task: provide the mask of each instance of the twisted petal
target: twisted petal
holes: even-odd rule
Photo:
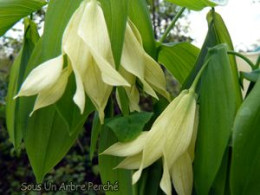
[[[196,112],[196,113],[194,121],[194,125],[193,129],[192,138],[190,144],[188,148],[188,152],[192,161],[194,160],[194,156],[195,146],[197,135],[199,120],[199,108],[197,105]]]
[[[139,103],[140,99],[139,92],[135,84],[136,82],[136,77],[133,75],[124,70],[121,66],[119,70],[120,73],[127,81],[131,86],[130,88],[128,87],[124,87],[125,90],[129,100],[129,108],[131,112],[136,111],[140,111]],[[119,106],[121,110],[121,106],[120,99],[118,94],[118,90],[116,90],[116,95],[117,101],[119,105]]]
[[[84,10],[85,0],[76,11],[71,18],[65,30],[63,37],[63,50],[67,55],[68,56],[75,75],[77,88],[74,96],[73,99],[75,103],[79,108],[81,113],[85,112],[84,111],[85,103],[85,95],[83,82],[82,80],[86,72],[87,67],[89,62],[91,59],[91,57],[87,48],[84,43],[78,35],[77,37],[77,31],[80,19],[81,19]]]
[[[34,112],[40,108],[45,107],[49,105],[53,104],[59,100],[63,94],[65,90],[68,80],[69,74],[70,76],[70,72],[68,69],[64,69],[59,78],[53,85],[53,86],[48,89],[49,90],[41,91],[37,97],[33,110],[30,115],[31,116]]]
[[[109,85],[114,86],[130,86],[126,80],[114,69],[114,63],[111,59],[112,53],[109,36],[103,12],[99,4],[96,0],[92,0],[86,4],[83,15],[81,21],[79,25],[78,32],[79,36],[83,39],[86,45],[93,57],[95,61],[101,72],[102,77],[103,81]]]
[[[138,169],[140,167],[142,158],[142,152],[141,152],[137,154],[136,155],[125,158],[118,166],[117,164],[117,167],[114,168],[118,168],[131,169],[129,170],[134,169]]]
[[[164,129],[160,129],[156,127],[155,128],[151,127],[153,128],[148,132],[147,138],[144,144],[143,153],[141,164],[138,171],[136,171],[133,175],[132,179],[132,183],[135,184],[139,179],[141,175],[143,169],[149,166],[154,162],[159,159],[162,155],[163,145],[164,142],[163,141],[165,135],[164,133]]]
[[[27,77],[25,81],[24,81],[18,94],[15,98],[21,96],[28,96],[35,95],[39,93],[44,90],[46,90],[53,86],[53,85],[58,79],[59,78],[62,71],[63,63],[63,57],[62,55],[50,60],[49,60],[45,62],[33,69]]]
[[[132,30],[129,24],[127,24],[126,29],[123,50],[121,62],[123,68],[130,73],[136,76],[143,84],[144,91],[150,95],[158,99],[157,95],[156,94],[152,88],[146,81],[144,78],[144,73],[145,69],[144,62],[144,58],[145,52],[142,46],[136,37],[134,32]]]
[[[155,90],[156,91],[163,96],[169,101],[170,101],[170,96],[168,92],[166,90],[166,82],[164,74],[161,68],[149,55],[145,53],[144,59],[145,67],[145,79]]]
[[[168,161],[166,156],[164,156],[163,163],[163,173],[162,178],[160,182],[160,186],[161,188],[165,193],[165,194],[169,195],[173,194],[172,193],[171,178],[170,177],[169,169],[167,161]]]
[[[171,167],[176,160],[187,150],[191,142],[196,111],[196,100],[195,93],[190,91],[188,92],[190,93],[185,94],[182,98],[172,114],[169,119],[176,119],[174,120],[169,120],[166,127],[167,130],[165,139],[164,148],[165,154],[167,157],[168,162],[167,162],[169,167]]]
[[[171,169],[171,175],[173,183],[173,184],[178,195],[191,195],[192,193],[193,178],[192,165],[192,161],[188,152],[186,152],[181,156],[179,157],[173,165]]]
[[[139,153],[143,150],[145,142],[147,138],[148,132],[142,132],[135,140],[128,142],[123,143],[119,142],[114,144],[104,151],[102,154],[112,155],[117,156],[131,156],[135,155]]]
[[[95,106],[99,113],[99,117],[102,124],[103,124],[104,120],[104,110],[106,106],[107,102],[112,90],[112,87],[103,82],[101,78],[101,73],[95,62],[94,61],[90,63],[88,67],[85,75],[84,84],[85,90],[91,100]]]

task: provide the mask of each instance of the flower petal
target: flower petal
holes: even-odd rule
[[[101,77],[101,73],[94,60],[93,59],[91,63],[89,63],[85,76],[85,79],[83,80],[84,84],[85,90],[91,100],[98,111],[101,124],[103,124],[104,120],[104,110],[107,104],[107,102],[111,93],[112,89],[112,87],[103,82]]]
[[[83,79],[86,73],[87,67],[92,58],[88,49],[82,39],[77,35],[77,31],[79,24],[79,22],[82,16],[84,9],[85,2],[84,4],[83,2],[73,15],[66,28],[63,37],[63,50],[67,55],[70,61],[73,70],[75,75],[76,83],[77,88],[75,93],[73,99],[76,105],[79,107],[81,114],[84,112],[85,104],[85,94],[84,87],[82,79]]]
[[[118,163],[120,164],[116,166],[118,167],[114,167],[117,168],[130,169],[130,170],[134,169],[138,169],[140,167],[142,158],[142,152],[141,152],[137,154],[136,155],[125,158],[122,162]]]
[[[123,156],[121,157],[128,156],[132,156],[137,154],[141,152],[144,147],[145,142],[147,138],[148,132],[142,132],[135,140],[128,142],[123,143],[119,142],[116,143],[111,146],[102,153],[102,154],[118,156]]]
[[[46,90],[52,86],[58,79],[59,78],[62,71],[63,63],[63,56],[61,55],[57,57],[49,60],[45,62],[33,69],[27,77],[25,81],[24,81],[18,94],[15,98],[21,96],[28,96],[35,95],[44,90]]]
[[[125,37],[122,56],[121,61],[122,67],[128,72],[136,76],[143,83],[144,91],[150,95],[158,99],[157,95],[156,94],[150,85],[145,81],[144,76],[145,67],[144,64],[144,58],[145,52],[142,46],[137,39],[129,24],[127,24],[125,33]]]
[[[170,96],[168,92],[166,90],[166,82],[164,74],[161,68],[149,55],[145,53],[144,59],[145,69],[145,79],[155,90],[156,91],[170,101]]]
[[[52,87],[47,90],[43,91],[41,91],[37,97],[33,110],[30,115],[30,116],[37,110],[43,107],[49,106],[49,105],[53,104],[59,100],[64,93],[68,80],[68,78],[71,72],[67,69],[64,69],[56,83],[54,83]]]
[[[134,173],[132,179],[133,184],[137,182],[139,179],[141,175],[143,169],[149,166],[157,160],[162,156],[164,140],[165,133],[164,129],[161,129],[156,127],[152,127],[152,128],[148,133],[147,138],[144,144],[142,160],[139,170]]]
[[[162,178],[160,182],[160,186],[162,190],[163,190],[165,194],[169,195],[173,194],[172,193],[171,178],[170,177],[169,168],[167,163],[167,159],[165,155],[163,161],[163,173]]]
[[[98,1],[92,0],[87,3],[84,12],[79,26],[78,31],[79,36],[83,39],[86,45],[93,56],[101,72],[102,77],[103,81],[109,85],[114,86],[131,86],[127,82],[114,68],[114,63],[112,59],[111,61],[112,51],[109,36],[105,20],[102,9],[99,5]]]
[[[190,144],[193,132],[194,122],[196,111],[196,101],[195,92],[191,91],[189,91],[189,93],[184,95],[175,109],[173,113],[169,113],[170,116],[165,116],[169,118],[165,128],[167,129],[164,146],[165,156],[166,154],[168,161],[169,159],[168,166],[171,167],[172,165],[176,160],[180,156],[187,150]],[[171,119],[176,119],[174,120]]]
[[[171,169],[171,175],[173,183],[173,184],[178,195],[190,195],[192,194],[193,176],[192,165],[192,161],[187,151],[181,156],[179,157],[173,165]]]
[[[190,156],[192,161],[194,160],[195,145],[196,143],[197,135],[199,120],[199,108],[197,105],[195,118],[194,120],[194,124],[192,136],[191,142],[188,148],[188,152]]]

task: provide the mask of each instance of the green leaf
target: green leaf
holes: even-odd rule
[[[217,0],[167,0],[170,2],[183,7],[187,7],[189,9],[198,11],[206,7],[213,7],[219,5],[223,5],[227,3],[227,0],[219,0],[221,1]]]
[[[112,49],[115,62],[117,69],[120,65],[120,63],[123,45],[126,26],[126,24],[128,13],[128,0],[119,0],[121,1],[115,0],[98,0],[102,3],[101,4],[104,14],[109,32]]]
[[[167,68],[167,69],[182,85],[190,73],[195,63],[200,51],[198,48],[189,43],[180,43],[169,45],[161,45],[159,49],[158,62]]]
[[[222,163],[226,163],[222,161],[228,146],[236,110],[236,89],[232,77],[232,71],[227,54],[227,49],[226,45],[222,44],[210,49],[205,60],[209,60],[208,65],[203,74],[201,79],[200,96],[199,102],[200,106],[199,124],[195,156],[194,167],[195,187],[197,194],[203,195],[207,195],[216,177]]]
[[[18,128],[17,127],[16,119],[18,111],[19,100],[13,100],[14,96],[18,93],[19,86],[21,85],[25,71],[26,67],[32,52],[35,46],[38,41],[39,37],[36,24],[31,21],[32,20],[27,19],[24,21],[25,25],[25,31],[22,49],[21,50],[12,66],[10,76],[8,88],[8,92],[6,100],[6,119],[7,127],[11,142],[12,142],[17,150],[21,142],[23,136],[23,132]]]
[[[219,44],[223,43],[227,44],[228,50],[234,50],[233,44],[227,28],[223,20],[220,15],[213,10],[211,10],[208,14],[207,18],[209,27],[207,35],[201,50],[200,54],[194,67],[190,75],[184,83],[183,88],[189,88],[203,64],[209,48],[213,47]],[[232,72],[232,76],[234,84],[236,95],[235,93],[236,101],[235,99],[237,108],[239,108],[240,105],[242,101],[242,95],[239,83],[238,73],[237,66],[235,58],[235,56],[231,55],[229,55],[230,67],[231,65]]]
[[[254,195],[259,193],[260,189],[259,182],[260,184],[260,147],[259,143],[260,137],[260,133],[259,129],[260,125],[260,82],[259,78],[256,84],[246,99],[241,106],[237,114],[234,125],[233,136],[233,151],[232,155],[231,176],[231,189],[232,195]]]
[[[146,1],[147,0],[130,0],[129,3],[129,17],[138,29],[142,37],[143,44],[144,48],[149,55],[156,59],[156,47],[155,42],[153,29],[150,17],[150,15]]]
[[[117,117],[118,118],[113,118],[106,123],[106,127],[107,125],[115,134],[119,141],[120,142],[126,142],[134,140],[138,135],[142,132],[145,125],[151,118],[153,114],[153,113],[142,112],[140,113],[135,113],[127,116]]]
[[[91,135],[90,152],[90,160],[92,160],[94,155],[95,150],[96,150],[98,138],[100,134],[102,126],[100,122],[98,112],[95,112],[95,113],[92,124]]]
[[[112,195],[116,194],[121,195],[133,195],[133,190],[131,178],[131,174],[132,172],[128,170],[118,169],[114,169],[120,162],[123,158],[113,156],[99,155],[98,162],[99,160],[99,166],[101,177],[102,183],[106,185],[109,181],[112,185],[116,183],[119,185],[119,190],[116,192],[108,191],[107,190],[106,195]],[[103,152],[106,149],[110,146],[117,141],[117,140],[113,132],[103,126],[100,136],[99,149],[99,153]]]
[[[46,4],[46,1],[42,0],[0,0],[0,36],[4,35],[6,32],[8,30],[17,22],[21,19],[35,11],[39,10],[40,8]]]
[[[20,100],[19,108],[22,114],[20,114],[17,122],[25,132],[25,146],[34,172],[36,176],[37,182],[41,182],[45,174],[59,162],[70,148],[75,141],[82,127],[84,121],[80,117],[78,120],[78,126],[71,136],[69,134],[68,124],[64,120],[65,117],[60,116],[61,111],[57,111],[58,106],[54,105],[39,110],[34,113],[32,117],[28,117],[32,109],[34,103],[35,97],[22,97]],[[58,1],[52,0],[49,5],[46,17],[44,32],[43,36],[35,48],[28,65],[25,76],[35,67],[43,62],[60,54],[61,52],[61,41],[64,30],[72,14],[79,5],[81,1],[80,0],[68,1]],[[84,116],[86,118],[88,114],[92,111],[91,107],[85,106],[88,107]],[[87,105],[92,105],[87,99]],[[72,88],[68,88],[65,90],[73,90],[73,86]],[[78,110],[71,108],[73,112]]]

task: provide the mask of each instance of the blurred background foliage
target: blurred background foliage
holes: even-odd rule
[[[7,92],[9,72],[13,62],[19,51],[22,45],[23,29],[23,25],[21,20],[17,25],[12,28],[7,34],[11,34],[16,36],[9,36],[5,35],[0,38],[0,163],[0,194],[21,194],[20,190],[22,182],[29,184],[34,184],[35,180],[28,158],[24,149],[18,152],[14,150],[13,146],[9,140],[5,122],[5,97]],[[91,116],[85,124],[83,133],[79,137],[77,141],[63,160],[46,177],[44,182],[52,182],[57,184],[73,182],[75,184],[82,184],[86,182],[92,182],[97,185],[101,183],[98,171],[97,153],[91,162],[88,155],[89,151],[91,131],[91,124],[93,116]],[[155,38],[160,38],[160,37],[172,19],[179,10],[179,8],[169,3],[149,0],[148,2],[155,34]],[[181,25],[180,21],[167,39],[167,41],[190,41],[191,39],[184,34],[188,29],[188,25]],[[38,24],[39,33],[41,33],[43,29],[46,7],[45,7],[30,17]],[[170,74],[166,74],[169,81],[168,89],[175,95],[178,91],[177,83]],[[151,109],[152,99],[144,95],[141,99],[141,106],[143,110],[149,111]],[[67,194],[64,192],[44,192],[41,194]],[[88,194],[99,194],[96,192],[88,192]],[[35,192],[31,192],[28,194],[38,194]]]

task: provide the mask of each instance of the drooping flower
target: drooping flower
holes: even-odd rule
[[[62,44],[62,54],[55,58],[47,61],[32,70],[22,85],[20,91],[16,97],[38,95],[32,113],[36,110],[54,103],[60,99],[64,92],[66,87],[69,75],[73,72],[75,74],[76,84],[77,88],[73,98],[74,102],[79,108],[81,113],[84,113],[85,103],[85,93],[87,94],[99,112],[99,116],[102,123],[104,116],[104,110],[113,86],[126,86],[130,87],[129,83],[115,70],[110,41],[106,24],[102,9],[97,0],[84,0],[76,11],[75,11],[68,24],[63,35]],[[68,64],[64,69],[64,57],[68,57]]]
[[[180,95],[174,99],[156,120],[152,126],[150,131],[145,131],[133,141],[124,143],[117,142],[102,153],[102,154],[126,157],[116,168],[134,169],[138,169],[133,175],[132,180],[134,185],[139,179],[143,169],[149,166],[160,158],[162,157],[163,161],[163,175],[160,184],[161,189],[168,195],[172,193],[171,180],[176,190],[179,195],[190,195],[191,193],[193,180],[192,163],[194,156],[194,150],[197,131],[196,96],[194,89],[183,90]]]
[[[129,102],[129,106],[131,111],[135,110],[139,111],[139,105],[138,107],[139,99],[139,93],[137,88],[135,84],[137,79],[142,83],[144,91],[155,98],[158,99],[156,92],[160,94],[166,98],[166,99],[170,100],[169,94],[166,90],[166,82],[164,74],[161,68],[157,62],[146,53],[143,47],[142,43],[142,39],[140,34],[138,30],[132,22],[128,20],[126,27],[125,37],[124,42],[122,55],[121,60],[121,66],[119,71],[127,80],[131,85],[131,87],[125,87],[126,92],[130,101]]]

